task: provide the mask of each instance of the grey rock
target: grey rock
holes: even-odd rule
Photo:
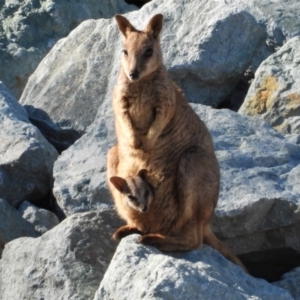
[[[108,89],[110,82],[108,73],[116,76],[119,67],[118,63],[113,65],[113,59],[116,49],[115,39],[118,34],[116,26],[111,20],[106,20],[102,19],[97,21],[93,20],[86,21],[77,28],[66,38],[59,41],[41,63],[35,72],[31,77],[20,100],[26,109],[30,118],[41,130],[50,142],[56,146],[59,150],[63,150],[72,144],[85,132],[87,128],[94,120],[98,110],[102,107],[102,103],[109,92],[107,98],[111,98],[112,88]],[[108,37],[112,38],[109,44]]]
[[[300,135],[298,134],[285,134],[285,137],[287,141],[293,144],[297,144],[300,145]]]
[[[250,64],[254,55],[265,41],[266,33],[249,13],[226,5],[214,2],[201,0],[187,3],[183,0],[179,2],[156,0],[144,5],[141,10],[131,12],[126,15],[135,27],[142,29],[153,14],[164,12],[165,17],[163,30],[161,38],[165,62],[171,74],[184,90],[189,101],[203,103],[208,105],[217,106],[232,89]],[[73,130],[79,135],[86,132],[87,128],[95,119],[98,111],[102,109],[103,103],[109,101],[112,96],[112,88],[115,83],[119,68],[122,40],[115,21],[111,20],[86,21],[76,28],[67,38],[60,40],[44,59],[29,80],[20,101],[26,108],[31,118],[47,131],[60,132]],[[183,8],[178,10],[178,5]]]
[[[185,299],[189,300],[196,299],[229,299],[233,300],[250,299],[293,299],[288,291],[276,287],[261,279],[257,279],[246,274],[240,268],[228,261],[217,252],[208,246],[204,246],[200,249],[184,253],[170,254],[165,254],[152,247],[146,247],[136,243],[137,235],[132,235],[122,240],[118,248],[95,296],[93,300],[161,299]]]
[[[23,201],[25,202],[22,202],[18,209],[18,210],[22,215],[22,217],[34,226],[35,230],[41,234],[43,234],[54,227],[59,224],[59,220],[57,216],[53,213],[45,209],[38,208],[27,201]]]
[[[10,93],[4,84],[0,81],[0,118],[1,134],[0,157],[0,196],[16,207],[21,202],[27,199],[34,201],[38,201],[43,197],[49,193],[53,181],[52,174],[53,165],[58,155],[57,151],[48,143],[36,127],[29,122],[27,114],[25,110]]]
[[[287,42],[280,50],[271,56],[262,63],[255,74],[255,78],[250,88],[243,104],[238,112],[244,115],[255,116],[263,119],[279,131],[283,133],[293,133],[300,134],[300,56],[299,52],[300,42],[300,37],[295,37]]]
[[[245,10],[254,15],[257,20],[261,26],[265,28],[267,32],[269,37],[267,42],[272,46],[276,47],[280,47],[288,40],[300,34],[300,21],[299,17],[300,11],[300,5],[299,1],[291,0],[263,0],[259,1],[249,0],[221,0],[222,2],[227,4],[231,6],[237,7]]]
[[[110,239],[112,233],[119,225],[119,221],[115,214],[114,210],[107,208],[106,210],[81,214],[77,214],[65,220],[57,226],[40,237],[35,239],[29,238],[22,238],[14,241],[6,245],[0,264],[0,295],[1,300],[8,299],[14,300],[25,299],[29,300],[38,299],[56,300],[57,299],[92,299],[99,285],[112,257],[116,247],[116,243]]]
[[[128,5],[123,1],[104,1],[91,0],[81,1],[51,0],[45,1],[35,0],[29,1],[7,1],[0,5],[0,59],[1,63],[0,78],[12,91],[15,97],[19,98],[24,88],[29,77],[34,71],[42,59],[59,39],[66,36],[83,21],[89,19],[108,18],[113,16],[117,13],[125,13],[136,8]]]
[[[1,257],[2,251],[5,245],[9,242],[15,239],[22,237],[38,237],[39,233],[34,229],[33,225],[28,222],[22,218],[21,214],[11,205],[7,201],[0,198],[0,259]]]
[[[243,116],[228,110],[216,110],[199,105],[193,105],[194,110],[207,125],[213,137],[217,156],[221,170],[221,187],[219,200],[213,223],[214,230],[217,235],[239,254],[283,248],[291,248],[300,252],[300,241],[298,233],[300,229],[300,198],[298,186],[299,179],[300,149],[299,145],[291,143],[270,126],[261,120]]]
[[[300,280],[300,267],[298,267],[289,272],[284,275],[280,281],[274,282],[275,285],[285,289],[288,290],[295,300],[299,300],[300,298],[300,288],[299,284]]]
[[[247,92],[254,76],[253,76],[260,64],[276,51],[285,43],[292,38],[300,35],[300,1],[288,0],[283,1],[279,0],[264,0],[260,1],[246,0],[221,0],[222,3],[238,9],[242,9],[252,14],[260,26],[267,32],[268,36],[265,43],[263,43],[254,56],[247,70],[233,90],[222,103],[220,107],[238,111],[242,104],[247,94]]]
[[[115,142],[114,126],[112,108],[109,104],[106,108],[104,105],[97,118],[99,121],[92,124],[89,128],[88,132],[82,137],[72,146],[62,153],[58,160],[55,162],[53,172],[55,178],[53,192],[58,204],[66,215],[69,216],[75,213],[99,209],[104,204],[112,204],[111,197],[106,182],[106,154],[108,150]]]
[[[233,88],[250,64],[257,51],[265,41],[266,37],[265,31],[257,24],[253,16],[245,11],[215,2],[207,1],[190,2],[189,4],[183,3],[183,7],[182,11],[178,10],[178,4],[174,5],[173,12],[170,8],[170,3],[164,1],[158,8],[162,11],[166,11],[165,18],[165,32],[162,36],[162,45],[165,62],[171,75],[184,91],[189,102],[200,103],[215,107],[220,104]],[[149,11],[155,7],[155,1],[151,8],[150,4],[146,5]],[[242,47],[246,45],[247,49]]]

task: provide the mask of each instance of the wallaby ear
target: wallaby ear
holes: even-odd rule
[[[127,37],[128,33],[132,32],[133,31],[137,31],[126,18],[120,15],[115,15],[115,18],[117,22],[118,26],[119,29],[124,36]]]
[[[156,39],[159,35],[161,31],[163,23],[163,16],[162,14],[158,14],[154,16],[153,16],[148,23],[144,31],[148,32],[148,33],[152,34],[152,36]]]
[[[115,187],[118,191],[122,192],[124,189],[126,182],[122,177],[115,176],[111,176],[113,177],[110,177],[110,181]]]
[[[146,169],[143,169],[139,170],[139,171],[137,175],[143,179],[143,180],[147,180],[146,179],[148,173],[148,170]]]

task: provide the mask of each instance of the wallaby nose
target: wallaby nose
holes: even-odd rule
[[[135,71],[132,71],[129,73],[130,79],[135,80],[137,80],[139,77],[139,72],[137,70],[133,70]]]
[[[142,212],[146,212],[148,208],[147,209],[147,205],[143,205],[141,208]]]

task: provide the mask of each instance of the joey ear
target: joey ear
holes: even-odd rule
[[[119,14],[115,15],[115,18],[119,29],[124,36],[127,37],[127,34],[133,31],[137,31],[126,18],[121,15],[117,15]]]
[[[163,23],[163,16],[162,14],[158,14],[154,16],[153,16],[148,23],[144,31],[148,32],[148,33],[152,34],[155,39],[158,37],[161,31]]]
[[[148,170],[146,169],[143,169],[139,170],[139,171],[137,175],[143,179],[143,180],[147,180],[146,179],[148,173]]]
[[[118,191],[122,192],[124,189],[126,182],[122,177],[115,176],[111,176],[113,177],[110,177],[110,181],[115,187]]]

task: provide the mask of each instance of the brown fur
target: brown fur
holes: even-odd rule
[[[233,262],[245,268],[238,258],[222,243],[215,236],[212,232],[209,224],[218,200],[220,178],[219,167],[214,151],[213,143],[207,128],[188,104],[181,90],[171,79],[163,63],[161,50],[159,42],[159,33],[162,27],[163,15],[155,15],[143,31],[138,31],[123,16],[115,16],[119,27],[125,38],[120,74],[117,85],[114,91],[113,101],[118,145],[112,148],[108,154],[108,178],[116,175],[125,178],[129,178],[136,175],[140,169],[148,169],[147,180],[155,189],[155,196],[148,211],[142,214],[135,210],[125,211],[121,193],[108,181],[119,214],[127,223],[129,232],[139,232],[143,234],[139,240],[143,244],[153,245],[164,251],[188,250],[195,249],[201,246],[203,241],[218,250]],[[126,227],[123,231],[122,236],[126,231]]]

